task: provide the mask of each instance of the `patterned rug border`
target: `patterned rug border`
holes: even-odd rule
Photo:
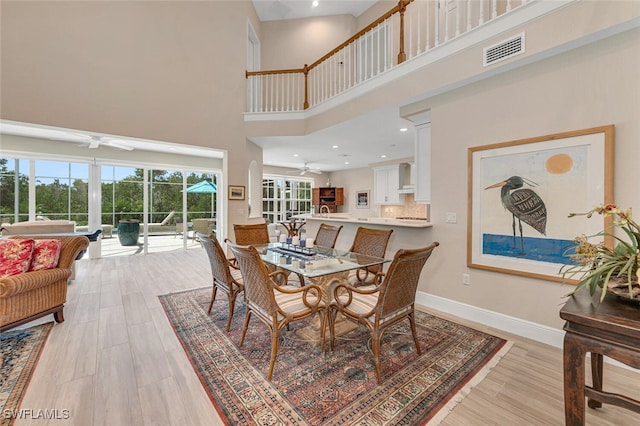
[[[3,404],[0,419],[0,426],[8,426],[14,423],[16,417],[10,416],[6,416],[6,412],[12,412],[19,409],[38,362],[54,325],[53,321],[47,323],[41,324],[24,329],[16,329],[3,332],[3,334],[8,333],[18,333],[27,331],[31,331],[38,334],[37,341],[34,346],[30,349],[28,357],[7,399]]]
[[[451,320],[439,317],[431,312],[420,312],[443,321],[449,322],[501,340],[491,354],[468,375],[469,379],[451,392],[449,396],[438,405],[432,408],[431,413],[424,418],[418,424],[422,426],[438,426],[454,408],[459,403],[481,382],[509,351],[513,345],[512,341],[484,332],[469,326],[457,323]],[[210,287],[199,287],[166,294],[158,296],[168,321],[174,332],[203,388],[225,425],[235,425],[229,419],[225,409],[217,400],[215,395],[211,392],[206,378],[196,367],[198,360],[191,354],[186,342],[181,338],[179,332],[169,316],[170,312],[162,299],[172,296],[199,291],[211,291]],[[277,387],[264,379],[263,373],[255,367],[251,366],[254,375],[260,376],[270,388],[266,393],[280,396],[283,400],[287,400]],[[291,405],[291,410],[296,412],[296,407]],[[238,355],[243,356],[238,349]],[[221,301],[216,297],[216,302]]]

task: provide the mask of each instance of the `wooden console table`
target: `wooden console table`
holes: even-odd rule
[[[564,368],[564,397],[566,426],[585,425],[585,395],[588,399],[589,408],[599,408],[604,403],[619,406],[640,413],[640,401],[621,395],[603,391],[603,356],[607,356],[636,369],[640,369],[640,306],[618,300],[615,296],[607,295],[602,303],[599,302],[600,296],[599,291],[592,297],[585,291],[580,291],[570,299],[560,311],[560,317],[566,321],[564,328],[566,332],[564,340],[563,360]],[[591,353],[591,365],[593,381],[592,386],[585,385],[585,357],[587,352]]]

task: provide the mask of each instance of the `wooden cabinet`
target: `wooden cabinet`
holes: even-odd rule
[[[312,193],[312,204],[318,207],[318,212],[320,212],[320,208],[324,205],[328,206],[331,213],[337,213],[337,207],[344,204],[344,193],[343,188],[329,187],[321,187],[319,188],[313,188]]]
[[[404,202],[402,193],[400,194],[399,189],[404,183],[404,173],[405,169],[404,165],[398,164],[374,168],[374,203],[382,205],[399,205]]]

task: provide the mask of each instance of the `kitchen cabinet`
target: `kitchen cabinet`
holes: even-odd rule
[[[326,205],[331,213],[337,213],[337,207],[344,204],[344,193],[343,188],[331,187],[321,187],[319,188],[313,188],[312,193],[312,204],[318,207],[318,212],[320,212],[320,208],[324,205]]]
[[[399,192],[399,188],[404,185],[405,177],[404,179],[405,165],[403,164],[394,164],[396,165],[383,166],[374,168],[374,203],[382,205],[399,205],[404,202],[403,195]]]
[[[415,174],[414,183],[415,193],[414,197],[416,202],[427,203],[431,203],[431,122],[416,125],[416,130],[415,153],[414,159],[415,163]]]
[[[415,168],[415,172],[412,179],[414,186],[414,200],[419,203],[424,203],[429,204],[431,200],[431,115],[430,111],[423,111],[406,118],[413,122],[416,129],[414,158]]]

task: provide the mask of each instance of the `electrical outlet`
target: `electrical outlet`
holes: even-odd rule
[[[463,273],[462,276],[462,283],[465,285],[470,285],[470,275],[466,273]]]
[[[448,212],[447,214],[446,212],[446,223],[450,223],[454,224],[457,223],[457,217],[456,213],[452,212]]]

